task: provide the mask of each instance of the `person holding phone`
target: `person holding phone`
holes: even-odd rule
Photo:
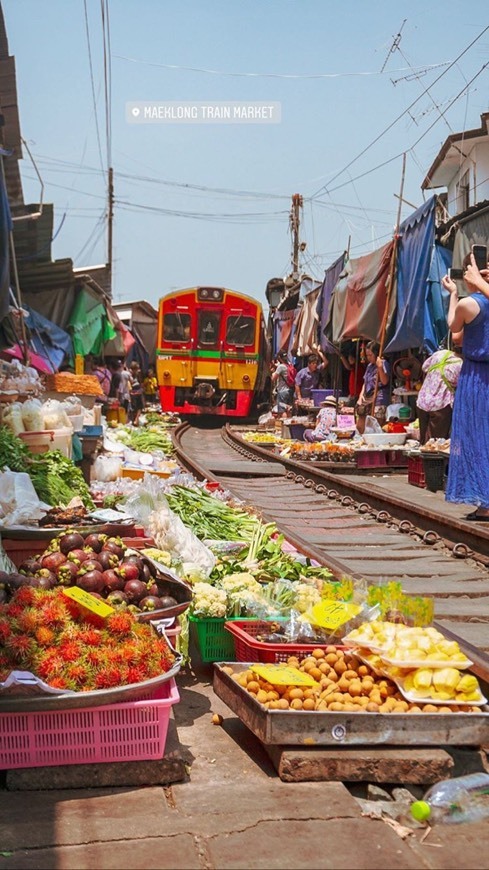
[[[489,404],[489,270],[487,262],[481,271],[477,266],[473,251],[468,257],[464,275],[464,282],[470,296],[458,300],[456,283],[447,275],[442,280],[443,287],[450,293],[448,324],[456,344],[463,332],[463,361],[454,401],[448,479],[445,497],[447,501],[475,505],[476,509],[467,515],[466,519],[478,522],[489,522],[489,418],[487,411]]]

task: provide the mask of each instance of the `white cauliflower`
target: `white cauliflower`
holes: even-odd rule
[[[198,582],[193,587],[193,592],[192,611],[195,616],[205,618],[222,618],[226,616],[227,612],[227,596],[225,591],[214,587],[210,583]]]
[[[321,601],[321,596],[316,586],[305,583],[299,583],[295,585],[296,599],[293,607],[302,614],[306,612],[315,605]]]

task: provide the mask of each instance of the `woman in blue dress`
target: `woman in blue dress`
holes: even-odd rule
[[[454,402],[448,480],[446,494],[446,501],[472,504],[478,507],[465,518],[473,521],[489,522],[489,290],[489,269],[479,271],[471,253],[470,262],[464,273],[464,280],[470,295],[458,301],[456,284],[447,276],[441,281],[450,294],[448,325],[456,341],[458,333],[463,333],[463,362]]]

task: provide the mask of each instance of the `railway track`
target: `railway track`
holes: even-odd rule
[[[405,478],[392,476],[387,479],[355,476],[347,472],[334,473],[314,464],[283,459],[256,445],[244,442],[238,429],[228,426],[217,430],[183,424],[175,430],[174,441],[179,462],[198,477],[218,481],[235,496],[254,506],[267,521],[273,521],[302,552],[328,566],[338,576],[344,574],[369,581],[380,578],[401,580],[406,593],[434,596],[436,622],[442,630],[455,636],[473,660],[480,676],[489,680],[489,533],[486,527],[464,522],[460,517],[460,508],[448,505],[404,483]]]

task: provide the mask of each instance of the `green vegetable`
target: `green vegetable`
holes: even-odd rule
[[[24,472],[27,470],[29,458],[32,455],[21,439],[5,426],[0,426],[0,470],[7,466],[11,471],[18,472]]]
[[[84,479],[81,471],[73,462],[58,451],[50,451],[32,459],[28,467],[28,471],[39,498],[53,506],[65,506],[76,496],[80,497],[85,507],[92,509],[94,505],[89,489]]]
[[[261,529],[262,525],[259,519],[243,510],[233,508],[201,489],[196,490],[177,485],[172,487],[170,492],[166,494],[167,500],[171,508],[182,520],[200,539],[236,541],[242,541],[248,544],[252,542],[256,533]]]

